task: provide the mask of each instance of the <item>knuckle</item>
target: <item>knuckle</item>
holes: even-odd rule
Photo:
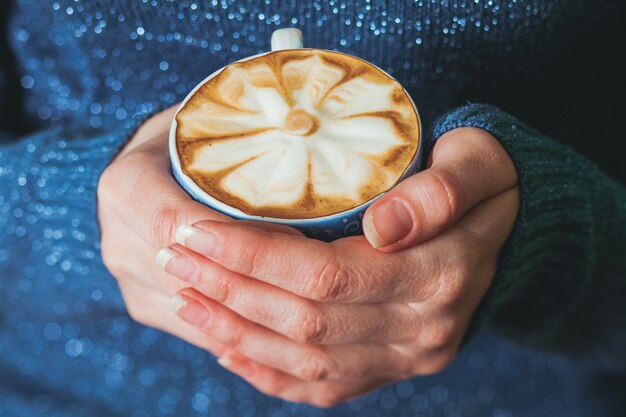
[[[290,387],[289,383],[282,374],[274,371],[267,372],[263,372],[263,377],[262,382],[264,387],[269,391],[270,391],[272,396],[277,396],[284,397],[289,394],[288,388]],[[263,369],[262,365],[259,369]]]
[[[254,244],[252,243],[242,248],[238,254],[238,258],[240,259],[241,273],[244,275],[255,276],[257,271],[258,271],[259,265],[262,265],[267,253],[267,248],[272,246],[271,240],[273,235],[270,234],[266,236],[270,239],[270,242],[266,245]]]
[[[329,371],[326,362],[317,355],[306,355],[300,362],[300,363],[295,370],[295,376],[303,380],[312,382],[321,381],[328,379]]]
[[[308,291],[312,299],[321,302],[334,301],[339,299],[345,294],[348,283],[349,275],[335,256],[331,255],[330,259],[326,263],[320,267],[319,273],[313,273],[310,282],[310,287]]]
[[[467,273],[465,265],[457,265],[442,275],[440,283],[436,293],[433,298],[438,302],[441,307],[453,307],[459,304],[464,298],[467,293]]]
[[[421,334],[420,342],[423,347],[431,351],[437,351],[449,348],[453,343],[455,339],[454,326],[451,320],[437,320],[436,322],[425,328]]]
[[[180,207],[164,206],[154,212],[155,213],[150,221],[149,231],[153,240],[157,242],[159,246],[165,247],[172,242],[177,228],[182,222],[182,216]]]
[[[226,277],[218,277],[214,280],[206,279],[206,271],[201,272],[205,281],[208,282],[213,281],[210,295],[212,299],[223,305],[229,305],[231,297],[233,282]]]
[[[238,329],[229,327],[226,327],[221,329],[220,333],[222,334],[222,342],[228,346],[236,349],[241,346],[242,346],[244,337],[242,332]],[[208,323],[203,326],[205,331],[210,330]]]
[[[318,308],[312,306],[308,306],[303,308],[301,313],[297,314],[293,324],[292,335],[294,340],[303,343],[319,343],[325,339],[327,332],[327,323],[325,318]]]

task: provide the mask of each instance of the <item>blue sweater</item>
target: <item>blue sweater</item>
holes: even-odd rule
[[[626,187],[626,166],[621,144],[625,54],[620,35],[626,14],[623,1],[563,0],[364,2],[243,1],[5,0],[0,5],[0,356],[0,416],[271,416],[604,416],[625,414],[626,372]],[[441,374],[399,382],[327,411],[267,397],[219,366],[209,354],[181,340],[131,321],[118,288],[101,261],[96,210],[96,189],[99,176],[140,123],[157,110],[176,103],[205,76],[230,62],[268,49],[270,32],[286,25],[302,28],[307,46],[340,50],[365,58],[391,73],[410,91],[434,140],[456,126],[478,126],[492,132],[509,152],[520,176],[521,208],[515,228],[503,252],[495,280],[473,319],[465,345],[452,365]]]

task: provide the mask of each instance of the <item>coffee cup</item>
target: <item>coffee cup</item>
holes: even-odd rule
[[[169,147],[173,173],[180,185],[194,198],[215,210],[237,219],[265,221],[295,227],[311,237],[327,241],[362,233],[362,217],[368,206],[399,182],[420,169],[422,148],[421,125],[417,109],[407,92],[393,77],[374,65],[354,56],[330,50],[303,48],[302,35],[298,29],[280,29],[272,34],[271,51],[237,61],[211,74],[190,92],[179,108],[170,130]]]

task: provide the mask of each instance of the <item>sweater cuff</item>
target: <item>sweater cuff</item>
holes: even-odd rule
[[[596,260],[595,254],[589,248],[593,225],[588,215],[588,204],[584,196],[588,194],[589,171],[595,167],[571,149],[543,136],[498,108],[482,104],[470,104],[453,110],[436,123],[433,134],[435,140],[450,130],[461,127],[474,127],[484,129],[498,139],[512,160],[517,171],[520,194],[520,207],[514,227],[500,254],[497,271],[490,287],[476,310],[466,333],[464,344],[478,329],[487,326],[524,344],[541,344],[576,307],[591,277],[590,273]]]

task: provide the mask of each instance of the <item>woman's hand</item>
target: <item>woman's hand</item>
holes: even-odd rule
[[[505,151],[493,137],[479,129],[458,129],[443,136],[437,143],[428,169],[406,180],[368,210],[365,219],[369,242],[363,237],[345,238],[329,244],[279,232],[273,232],[235,222],[205,220],[177,229],[175,244],[159,252],[158,264],[192,288],[184,289],[172,301],[178,316],[221,346],[221,363],[266,393],[289,400],[327,406],[357,396],[387,382],[439,372],[453,360],[472,314],[494,277],[498,254],[509,234],[517,214],[518,200],[515,170]]]
[[[101,176],[98,187],[98,208],[101,231],[101,250],[104,263],[118,281],[129,313],[136,321],[169,332],[206,349],[219,356],[223,351],[222,345],[194,328],[181,323],[168,306],[171,296],[187,285],[165,273],[154,264],[155,255],[161,248],[174,240],[174,233],[178,226],[206,219],[229,221],[226,217],[191,199],[172,177],[168,149],[168,134],[176,109],[172,107],[148,120],[137,132],[125,148]],[[281,230],[286,233],[300,234],[292,229],[263,224],[267,230]]]

